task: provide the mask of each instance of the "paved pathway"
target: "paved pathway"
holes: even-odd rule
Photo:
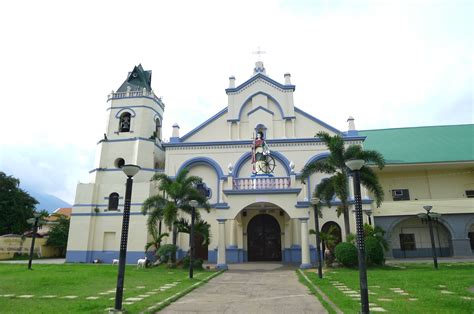
[[[159,313],[256,313],[260,314],[267,313],[328,313],[318,300],[303,284],[299,282],[294,268],[279,264],[259,263],[244,263],[246,264],[231,265],[228,271],[216,277],[206,284],[198,288],[164,309]]]

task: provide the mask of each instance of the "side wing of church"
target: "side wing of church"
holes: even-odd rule
[[[350,117],[348,131],[342,132],[300,109],[294,104],[293,95],[295,91],[290,74],[285,74],[283,84],[267,76],[262,62],[257,62],[252,76],[238,86],[234,77],[229,77],[229,87],[225,90],[229,105],[188,133],[180,136],[178,123],[174,125],[172,137],[167,143],[161,141],[161,126],[165,107],[161,99],[155,96],[151,87],[151,71],[146,71],[140,66],[134,68],[120,88],[109,95],[108,130],[103,139],[99,141],[96,167],[91,172],[91,183],[78,185],[68,246],[67,262],[90,262],[96,258],[108,263],[118,255],[125,187],[125,178],[120,168],[125,163],[139,165],[142,169],[134,179],[127,262],[134,263],[145,255],[144,247],[150,238],[146,228],[146,217],[140,213],[143,201],[156,192],[154,184],[149,181],[154,174],[162,172],[172,177],[185,168],[193,175],[201,177],[211,191],[209,201],[212,207],[210,213],[202,212],[202,218],[210,224],[212,237],[209,245],[197,247],[198,257],[224,268],[230,263],[253,261],[278,261],[297,264],[304,268],[310,267],[315,260],[315,238],[309,235],[309,229],[314,229],[314,215],[309,200],[315,187],[325,176],[317,173],[303,182],[300,176],[301,169],[308,163],[328,157],[328,148],[314,135],[320,131],[341,135],[347,145],[355,144],[364,145],[365,137],[355,130],[354,121]],[[339,239],[345,238],[343,217],[338,217],[335,210],[340,200],[334,199],[332,208],[325,207],[321,223],[322,231],[332,230]],[[375,205],[368,192],[362,190],[363,210],[367,213],[375,213]],[[179,255],[184,256],[189,247],[188,235],[180,233],[178,239]],[[468,248],[467,235],[461,247],[455,247],[463,254],[473,253]],[[351,214],[350,228],[355,234],[355,219]],[[371,222],[371,215],[364,215],[365,222]],[[461,180],[472,182],[472,175]],[[455,244],[448,244],[452,255]],[[381,222],[392,221],[383,217]]]

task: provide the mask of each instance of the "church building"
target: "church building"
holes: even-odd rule
[[[144,246],[150,239],[146,226],[147,217],[140,212],[144,200],[157,192],[155,183],[150,180],[155,173],[163,173],[172,177],[187,167],[189,174],[201,177],[209,189],[210,214],[201,210],[202,218],[212,226],[210,245],[197,247],[198,257],[225,269],[228,264],[252,261],[275,261],[298,264],[302,268],[309,268],[316,260],[315,237],[308,232],[316,225],[310,199],[316,185],[327,175],[317,173],[302,181],[300,171],[306,164],[328,157],[328,149],[315,134],[322,130],[332,135],[339,134],[347,145],[355,144],[382,152],[388,164],[378,174],[386,195],[383,205],[378,209],[369,192],[362,188],[362,199],[365,222],[382,226],[391,246],[386,255],[397,258],[431,256],[428,228],[416,216],[426,204],[442,215],[436,226],[436,244],[441,256],[472,256],[474,247],[474,156],[472,143],[474,125],[431,127],[357,131],[353,118],[349,117],[347,130],[340,131],[297,107],[293,97],[295,90],[290,74],[284,74],[281,82],[267,76],[263,61],[255,64],[252,76],[239,85],[231,75],[226,93],[228,97],[227,106],[186,134],[181,135],[178,123],[173,125],[172,136],[167,143],[161,139],[165,105],[151,88],[151,71],[145,71],[141,65],[135,67],[118,90],[108,95],[107,132],[98,143],[96,165],[91,171],[91,182],[78,184],[72,215],[66,262],[91,262],[97,258],[106,263],[118,258],[124,202],[126,178],[120,168],[125,164],[136,164],[142,168],[134,178],[128,244],[127,263],[134,263],[145,256]],[[345,239],[343,216],[337,217],[336,210],[339,200],[334,198],[331,207],[323,206],[320,224],[322,232],[332,231],[338,239]],[[189,235],[180,233],[178,237],[179,256],[184,256],[189,247]],[[351,187],[351,232],[355,233],[355,218],[353,214],[353,195]]]

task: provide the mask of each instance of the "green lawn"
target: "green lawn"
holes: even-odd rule
[[[33,270],[27,271],[27,264],[0,264],[0,313],[104,313],[106,308],[114,307],[115,288],[117,277],[117,266],[98,264],[33,265]],[[127,266],[125,280],[124,302],[129,298],[143,298],[142,300],[128,301],[134,304],[124,304],[123,308],[132,313],[144,311],[149,307],[162,302],[156,309],[162,308],[171,301],[170,298],[180,292],[190,291],[197,284],[218,273],[207,271],[195,271],[194,280],[189,280],[187,270],[161,267],[138,269],[133,266]],[[96,297],[97,299],[85,299],[89,297]],[[34,295],[30,298],[24,296]],[[169,288],[164,287],[169,283]]]
[[[439,270],[435,270],[431,264],[399,264],[403,268],[389,266],[378,268],[368,268],[369,302],[374,304],[371,308],[380,307],[390,313],[474,313],[474,263],[454,263],[452,264],[440,264]],[[336,268],[338,269],[327,269],[322,280],[317,277],[317,272],[310,270],[303,272],[313,284],[321,289],[323,293],[345,313],[357,313],[360,309],[360,303],[358,299],[350,296],[351,290],[359,293],[359,274],[357,269]],[[301,277],[302,283],[309,284]],[[402,290],[395,291],[396,287]],[[311,291],[315,289],[310,286]]]

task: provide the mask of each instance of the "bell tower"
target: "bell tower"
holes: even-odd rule
[[[107,102],[111,105],[107,108],[108,120],[104,137],[99,143],[100,155],[96,161],[96,169],[120,169],[123,164],[135,164],[144,169],[152,170],[162,168],[164,161],[164,151],[162,145],[162,127],[164,104],[161,99],[155,95],[151,87],[152,72],[144,70],[142,66],[138,65],[133,68],[116,92],[112,91],[108,96]],[[101,175],[97,175],[96,180],[100,180]]]
[[[107,101],[107,119],[105,133],[98,143],[95,167],[90,172],[91,178],[89,183],[78,183],[75,200],[73,207],[68,243],[67,262],[91,262],[96,259],[107,263],[118,257],[121,228],[121,216],[124,209],[125,183],[126,178],[121,168],[126,164],[136,164],[142,168],[134,178],[131,208],[132,221],[129,232],[130,238],[126,263],[134,263],[145,254],[143,249],[147,241],[146,217],[141,214],[141,204],[150,194],[152,187],[150,180],[156,172],[163,172],[165,155],[161,135],[164,107],[162,100],[156,96],[151,87],[151,71],[146,71],[139,65],[133,68],[116,92],[109,93]]]

